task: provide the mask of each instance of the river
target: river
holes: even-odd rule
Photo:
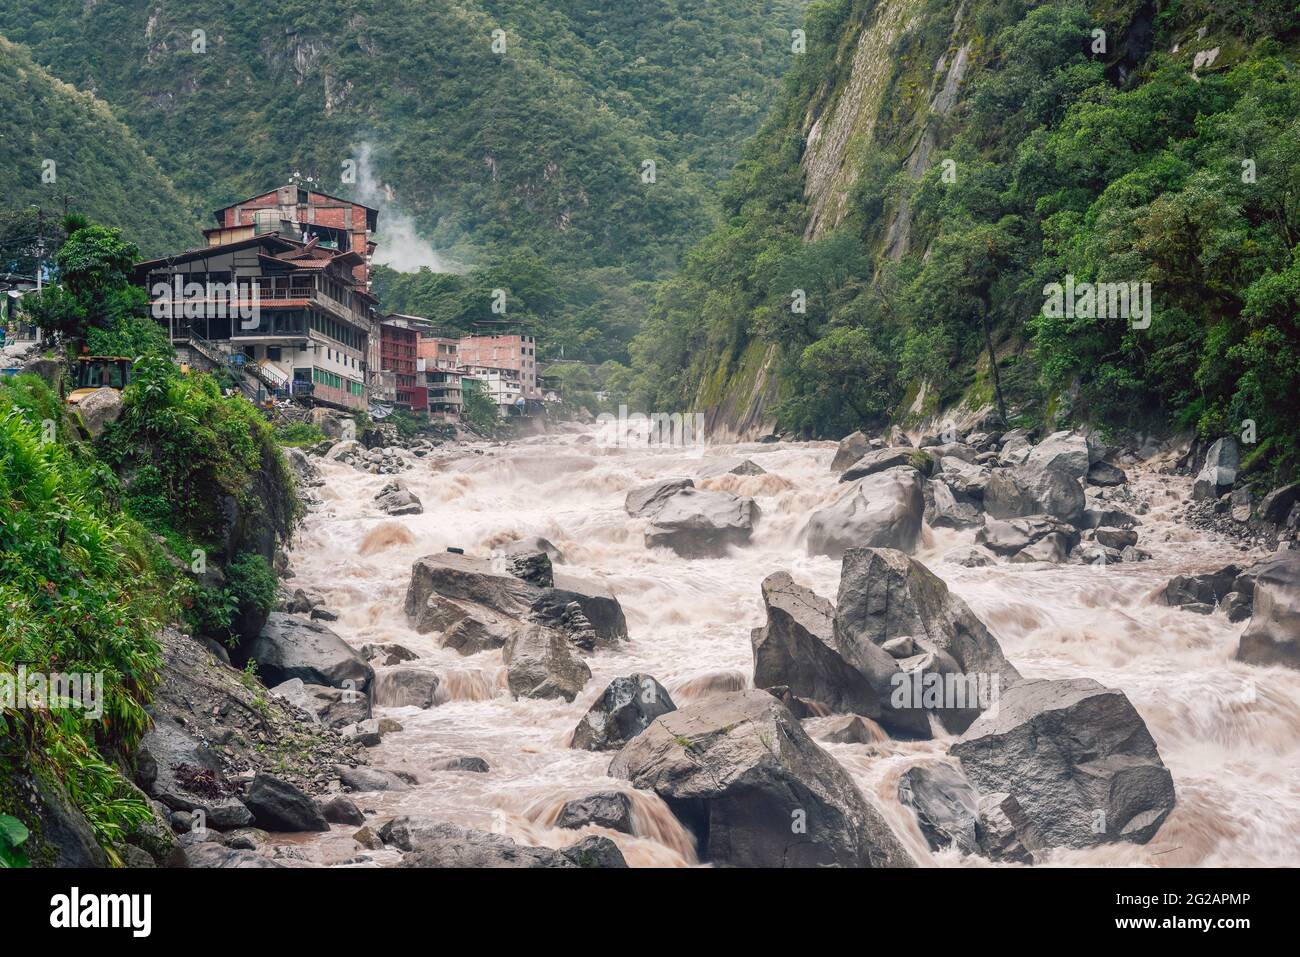
[[[759,582],[778,569],[833,600],[840,563],[805,554],[799,535],[810,513],[842,491],[829,467],[835,443],[757,444],[659,449],[599,449],[589,435],[570,434],[436,452],[401,476],[425,507],[422,515],[394,518],[381,514],[372,499],[389,478],[317,459],[326,483],[295,542],[291,585],[319,593],[342,616],[332,627],[351,644],[398,641],[443,678],[437,707],[375,710],[404,726],[370,751],[373,766],[415,773],[421,784],[408,791],[359,795],[358,803],[379,821],[396,814],[421,814],[507,835],[521,843],[565,846],[592,832],[616,840],[632,866],[689,866],[697,863],[690,838],[655,795],[633,791],[636,835],[552,828],[564,800],[629,785],[605,776],[611,755],[567,748],[573,726],[613,677],[639,671],[657,677],[679,706],[701,695],[748,686],[752,676],[751,629],[764,623]],[[987,624],[1025,677],[1089,677],[1125,691],[1145,720],[1176,783],[1177,806],[1150,844],[1053,851],[1046,864],[1184,866],[1293,865],[1300,851],[1300,672],[1242,665],[1232,660],[1242,624],[1152,604],[1150,592],[1174,574],[1206,571],[1249,557],[1229,543],[1211,540],[1173,521],[1191,487],[1187,479],[1130,467],[1131,490],[1150,505],[1138,532],[1153,561],[1109,566],[1030,564],[968,569],[942,560],[947,551],[973,541],[973,531],[926,531],[919,555]],[[537,534],[554,542],[573,571],[605,579],[626,610],[630,641],[587,657],[593,676],[575,702],[511,699],[498,650],[465,658],[409,628],[402,609],[413,560],[454,546],[485,558],[502,542]],[[628,489],[661,478],[696,474],[706,465],[748,457],[769,473],[696,482],[755,497],[763,513],[751,544],[724,559],[690,560],[643,545],[643,521],[628,519],[621,505]],[[896,799],[897,778],[909,765],[941,756],[947,742],[883,742],[871,745],[820,744],[841,761],[922,863],[939,866],[988,865],[983,859],[928,850],[911,815]],[[355,858],[354,827],[337,827],[311,840],[313,856],[329,864]],[[492,768],[488,774],[428,771],[429,761],[455,752],[481,756]],[[396,851],[371,853],[374,863],[395,863]]]

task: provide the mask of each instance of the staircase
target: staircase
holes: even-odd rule
[[[259,401],[262,397],[262,388],[271,395],[284,396],[289,394],[288,389],[289,379],[277,370],[273,372],[255,362],[241,362],[209,340],[191,332],[187,339],[178,341],[183,342],[189,347],[191,354],[200,356],[208,363],[211,369],[223,369],[229,372],[236,381],[240,383],[241,391],[253,401]]]

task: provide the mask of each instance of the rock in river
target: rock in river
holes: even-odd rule
[[[978,795],[962,773],[947,763],[932,763],[909,767],[899,779],[898,797],[901,803],[915,812],[920,828],[931,848],[938,851],[953,846],[967,855],[977,852],[977,822],[979,811]]]
[[[339,636],[323,624],[285,613],[272,612],[258,638],[243,650],[244,657],[255,659],[263,681],[270,686],[277,685],[294,678],[300,678],[306,683],[365,692],[373,678],[373,672],[369,664]]]
[[[690,558],[724,557],[729,547],[747,544],[759,513],[753,498],[739,496],[723,491],[702,491],[692,488],[684,488],[665,498],[653,513],[650,524],[645,531],[646,547],[669,547],[680,556]]]
[[[1251,664],[1268,665],[1281,665],[1292,668],[1300,668],[1300,551],[1288,550],[1277,553],[1250,569],[1254,579],[1253,617],[1240,639],[1237,659]]]
[[[259,773],[253,779],[244,798],[245,803],[253,813],[254,820],[258,827],[268,831],[299,832],[329,831],[329,826],[321,810],[311,798],[295,786],[269,774]]]
[[[613,679],[575,728],[570,747],[593,751],[618,749],[644,730],[656,718],[675,709],[675,705],[667,691],[651,676],[637,673]]]
[[[509,689],[516,698],[561,698],[572,702],[592,675],[587,665],[572,653],[570,643],[562,632],[546,626],[534,624],[529,626],[510,639],[503,648],[503,659],[507,668]]]
[[[834,606],[830,601],[795,583],[787,572],[776,572],[766,578],[761,587],[768,622],[751,633],[754,662],[754,687],[762,689],[785,686],[798,697],[818,702],[833,712],[848,712],[879,718],[881,710],[880,697],[864,675],[847,663],[833,646]]]
[[[1003,690],[996,710],[984,714],[949,751],[961,761],[963,771],[982,793],[1005,793],[1014,798],[1025,818],[1018,836],[1029,851],[1055,846],[1082,847],[1119,841],[1148,842],[1175,805],[1173,781],[1145,724],[1124,694],[1086,678],[1059,680],[1026,680]]]
[[[907,635],[929,660],[921,663],[923,674],[903,666],[923,684],[931,673],[942,680],[945,692],[940,707],[931,708],[929,699],[912,695],[904,710],[935,711],[946,728],[953,733],[962,732],[997,693],[1020,679],[1017,670],[1008,662],[997,640],[963,600],[949,591],[945,583],[920,562],[892,549],[853,548],[844,556],[834,622],[835,645],[844,658],[860,670],[886,653],[881,646],[893,639]]]
[[[613,758],[609,775],[629,779],[634,786],[656,792],[700,842],[701,858],[718,866],[807,867],[826,865],[862,867],[914,866],[914,862],[881,814],[866,801],[844,769],[809,737],[798,720],[774,697],[760,690],[716,695],[660,717]]]
[[[806,531],[808,553],[838,559],[850,548],[858,546],[890,547],[909,552],[914,551],[919,540],[925,506],[920,473],[912,467],[895,467],[866,477],[852,484],[844,495],[831,504],[817,511],[811,516]]]

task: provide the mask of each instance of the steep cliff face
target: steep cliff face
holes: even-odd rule
[[[1201,0],[1166,5],[1152,0],[826,0],[809,8],[807,58],[788,75],[783,98],[737,168],[726,202],[727,221],[687,259],[686,274],[648,328],[677,330],[676,367],[661,362],[658,379],[682,383],[682,397],[705,409],[718,437],[753,437],[774,426],[819,436],[994,402],[1012,417],[1045,423],[1063,412],[1057,397],[1072,390],[1081,400],[1067,414],[1139,429],[1198,418],[1206,431],[1277,404],[1235,386],[1250,365],[1247,337],[1290,336],[1286,304],[1268,293],[1291,270],[1297,216],[1268,217],[1294,193],[1293,107],[1300,94],[1300,23],[1283,0],[1233,10]],[[1044,290],[1067,275],[1105,284],[1145,282],[1156,287],[1156,325],[1133,325],[1098,314],[1081,324],[1046,313]],[[1271,252],[1244,272],[1217,269],[1216,231],[1235,248],[1252,241]],[[922,413],[909,405],[924,383],[929,407]],[[696,326],[682,320],[691,301],[702,305]],[[1267,155],[1272,179],[1256,178],[1259,155]],[[1214,385],[1216,394],[1191,395],[1190,384]],[[1264,314],[1283,330],[1261,333]],[[1206,369],[1241,367],[1231,378]],[[1207,221],[1194,210],[1219,210]]]
[[[773,432],[777,424],[774,407],[778,398],[779,378],[779,351],[776,346],[755,340],[748,347],[735,370],[725,363],[719,364],[712,378],[711,391],[707,384],[698,407],[705,410],[706,435],[714,442],[733,442],[753,440]]]
[[[883,0],[862,19],[855,21],[846,32],[844,54],[837,58],[837,71],[823,96],[809,106],[804,118],[806,147],[801,163],[805,176],[805,197],[808,209],[805,237],[814,240],[839,224],[845,215],[849,194],[870,151],[875,145],[876,126],[899,66],[891,55],[903,34],[916,29],[924,0]],[[857,39],[847,43],[854,32]]]

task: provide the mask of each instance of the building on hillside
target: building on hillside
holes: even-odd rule
[[[377,320],[376,301],[358,277],[369,268],[361,253],[322,247],[316,238],[302,241],[270,232],[240,240],[197,248],[136,265],[133,279],[149,293],[151,314],[166,327],[181,359],[199,367],[242,369],[256,384],[256,394],[291,395],[304,401],[351,409],[366,409],[369,341]]]
[[[428,390],[421,382],[418,352],[419,332],[426,322],[418,317],[392,314],[385,317],[380,324],[380,350],[382,370],[394,372],[395,378],[395,393],[392,400],[397,406],[416,411],[428,410]]]
[[[475,379],[491,401],[498,406],[498,413],[503,417],[510,415],[523,415],[525,410],[525,400],[523,396],[523,386],[519,374],[516,370],[483,366],[462,366],[461,372],[463,379]]]
[[[421,373],[423,383],[427,389],[428,401],[428,409],[430,417],[452,422],[459,421],[463,408],[463,377],[461,372],[449,369],[428,368],[428,359],[420,359],[420,363],[425,363],[425,367]]]
[[[528,403],[538,404],[542,398],[537,386],[536,337],[520,333],[494,335],[477,335],[460,338],[458,345],[458,357],[461,367],[483,377],[496,373],[495,379],[503,389],[508,382],[518,398],[523,400],[522,404],[511,403],[511,408],[521,413],[529,410]],[[487,378],[489,393],[493,392],[493,378]]]
[[[354,201],[333,196],[295,183],[246,199],[214,211],[217,227],[204,230],[209,246],[221,246],[271,233],[305,242],[314,240],[321,249],[354,253],[361,259],[353,266],[354,278],[369,291],[371,282],[370,267],[375,245],[372,235],[377,225],[377,210]]]
[[[422,331],[417,346],[418,356],[426,360],[426,369],[432,370],[436,369],[453,370],[459,368],[460,364],[458,349],[459,337],[440,330]]]

